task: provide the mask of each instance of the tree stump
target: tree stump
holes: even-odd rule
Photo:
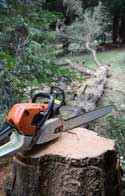
[[[113,140],[108,139],[98,136],[95,132],[82,128],[78,128],[65,133],[63,133],[61,137],[54,141],[43,146],[35,146],[33,150],[28,152],[24,154],[17,154],[14,159],[13,176],[11,180],[8,185],[6,192],[6,196],[72,196],[121,196],[121,185],[116,167],[117,159],[117,153],[115,149],[115,144]]]

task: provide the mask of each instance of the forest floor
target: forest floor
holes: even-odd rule
[[[115,50],[107,52],[102,52],[98,53],[98,57],[101,63],[104,64],[110,64],[111,66],[111,76],[109,79],[105,89],[105,92],[101,99],[98,103],[98,106],[103,106],[109,104],[113,104],[117,107],[120,112],[116,111],[117,115],[121,115],[125,122],[125,72],[125,49],[120,50],[119,48],[119,50]],[[4,196],[5,194],[4,193],[5,183],[7,179],[7,177],[5,176],[11,175],[12,169],[12,165],[11,161],[12,159],[5,158],[0,160],[0,196]],[[96,70],[96,66],[93,62],[93,58],[89,55],[85,55],[83,56],[66,56],[62,58],[59,59],[58,62],[62,62],[60,64],[66,60],[68,59],[75,63],[76,62],[82,62],[84,61],[86,66]],[[113,137],[112,136],[110,132],[108,133],[107,131],[108,127],[106,127],[107,121],[106,117],[104,119],[99,120],[95,123],[91,123],[91,129],[95,130],[101,134],[109,137]],[[125,126],[125,124],[121,126]]]

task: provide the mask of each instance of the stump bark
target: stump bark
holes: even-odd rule
[[[115,144],[113,140],[108,139],[98,136],[95,132],[82,128],[78,128],[69,132],[62,134],[62,136],[56,140],[43,146],[35,146],[33,150],[28,152],[24,154],[17,154],[14,160],[13,172],[13,176],[10,182],[6,191],[6,196],[72,196],[121,196],[121,185],[119,180],[119,176],[116,168],[117,158],[117,153],[115,149]]]

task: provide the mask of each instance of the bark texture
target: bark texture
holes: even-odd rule
[[[6,196],[68,196],[120,196],[120,187],[118,173],[116,169],[117,155],[114,146],[114,141],[100,137],[95,133],[82,128],[77,128],[68,133],[63,134],[59,139],[55,141],[42,147],[35,147],[33,151],[28,153],[24,155],[18,154],[14,160],[13,176],[6,192]]]
[[[99,100],[103,94],[104,93],[104,89],[107,82],[107,77],[111,76],[110,75],[110,66],[108,65],[102,65],[93,73],[93,77],[90,78],[92,79],[85,81],[87,82],[83,82],[83,87],[82,85],[80,89],[78,89],[78,96],[76,97],[76,101],[74,105],[75,107],[75,109],[71,116],[73,116],[80,112],[84,110],[85,111],[87,112],[92,110],[96,108],[97,101],[99,101]]]
[[[62,114],[63,117],[67,116],[67,112],[68,110],[70,111],[68,115],[69,118],[69,116],[71,117],[76,115],[84,111],[86,112],[91,111],[96,108],[96,105],[99,100],[102,96],[104,92],[105,85],[107,84],[108,79],[111,75],[110,69],[110,65],[103,65],[99,66],[97,70],[91,70],[87,68],[81,63],[80,62],[74,63],[70,60],[67,60],[66,62],[67,64],[75,69],[76,69],[82,73],[87,76],[86,80],[83,80],[80,85],[78,85],[72,89],[72,93],[73,95],[73,91],[75,96],[73,100],[69,99],[69,100],[70,101],[66,100],[67,105],[63,108],[61,108]],[[67,91],[67,98],[69,92]]]

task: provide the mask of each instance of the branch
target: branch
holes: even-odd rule
[[[96,51],[94,49],[90,48],[89,43],[89,42],[88,40],[85,44],[86,48],[91,52],[94,58],[94,60],[98,68],[100,65],[100,64],[98,60],[96,55]]]
[[[69,39],[69,40],[82,42],[86,40],[84,39],[82,39],[74,38],[63,33],[58,33],[58,35],[59,35],[63,38]]]
[[[74,63],[70,60],[68,58],[66,62],[72,67],[77,70],[81,73],[85,75],[92,76],[93,74],[94,73],[89,70],[90,69],[84,70],[84,67],[81,66],[80,67],[78,63],[76,66],[76,63]]]
[[[92,53],[94,60],[98,68],[100,65],[100,64],[98,60],[96,55],[96,51],[94,49],[90,48],[90,45],[89,38],[88,38],[85,44],[86,48]],[[84,15],[84,16],[86,20],[87,25],[89,30],[89,32],[88,35],[89,33],[88,37],[92,37],[92,31],[90,23],[88,18],[87,15]]]
[[[85,64],[84,63],[84,67],[93,71],[95,71],[97,70],[93,68],[88,66]]]

